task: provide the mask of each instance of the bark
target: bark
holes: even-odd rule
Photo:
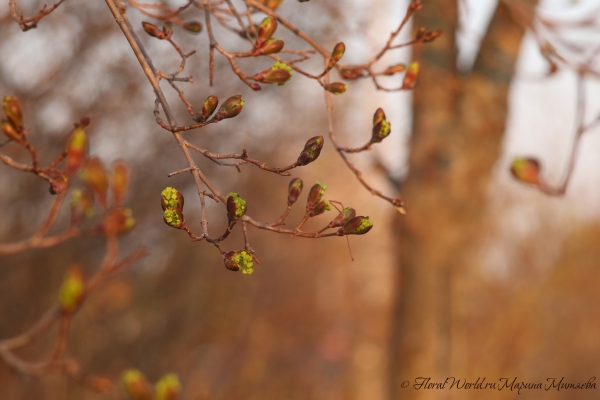
[[[414,57],[422,63],[418,86],[414,92],[414,124],[408,175],[401,188],[408,215],[400,220],[396,229],[399,266],[396,283],[396,296],[393,314],[390,359],[390,399],[414,399],[453,398],[454,392],[446,390],[414,390],[412,386],[416,377],[429,377],[438,382],[449,376],[463,377],[469,370],[464,356],[468,346],[463,339],[465,317],[461,289],[474,245],[481,229],[480,223],[486,202],[486,190],[494,164],[499,155],[506,121],[509,85],[524,30],[513,21],[508,9],[502,4],[496,10],[473,70],[466,76],[460,76],[456,70],[455,33],[457,25],[456,1],[433,0],[424,2],[424,7],[415,17],[415,27],[425,26],[429,29],[443,29],[445,34],[433,43],[423,46]],[[411,388],[402,388],[402,381],[410,381]]]

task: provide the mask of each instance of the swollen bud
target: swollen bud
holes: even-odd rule
[[[373,126],[375,126],[380,122],[387,119],[384,112],[382,108],[378,108],[374,114],[373,119]]]
[[[173,373],[171,373],[164,376],[156,383],[155,387],[155,391],[154,400],[175,400],[178,398],[181,391],[181,385],[177,375]]]
[[[309,216],[313,217],[321,214],[327,211],[331,210],[331,203],[327,200],[322,200],[309,212]]]
[[[72,133],[66,148],[67,158],[66,156],[67,174],[71,177],[85,163],[88,147],[88,142],[85,130],[79,125],[77,125]]]
[[[536,185],[536,186],[541,184],[540,176],[541,168],[539,161],[533,158],[515,158],[511,164],[510,171],[515,178],[523,183],[529,184]]]
[[[212,115],[218,104],[218,100],[217,96],[212,95],[207,97],[203,104],[201,112],[197,114],[193,117],[194,120],[201,123],[207,121],[210,116]]]
[[[259,4],[260,3],[273,10],[274,10],[281,4],[283,0],[259,0]]]
[[[244,250],[239,251],[231,251],[223,254],[224,263],[227,269],[234,271],[238,271],[241,269],[243,274],[247,274],[249,275],[253,273],[253,258],[251,254]]]
[[[396,74],[397,73],[402,72],[406,70],[406,65],[402,64],[397,64],[387,68],[387,69],[382,72],[383,75],[387,75],[387,76]]]
[[[277,19],[270,16],[262,20],[258,28],[257,39],[254,47],[259,47],[268,40],[269,40],[277,28]]]
[[[228,194],[227,199],[226,208],[227,206],[228,217],[230,221],[236,220],[240,218],[245,214],[247,207],[246,201],[240,197],[238,193],[232,192]]]
[[[266,41],[256,48],[252,54],[254,56],[266,55],[280,52],[284,46],[284,41],[280,39],[272,38]]]
[[[166,187],[161,193],[161,206],[163,211],[169,208],[173,208],[182,211],[184,203],[184,198],[182,194],[172,187]]]
[[[315,136],[307,141],[304,147],[297,160],[297,164],[300,166],[306,165],[316,160],[319,156],[324,144],[323,136]]]
[[[290,181],[290,183],[288,189],[288,198],[287,202],[288,206],[290,206],[294,204],[297,200],[302,191],[303,187],[303,181],[299,178],[295,178]]]
[[[245,104],[245,102],[241,99],[243,95],[237,95],[227,99],[221,106],[218,111],[214,119],[218,121],[223,119],[232,118],[240,114]]]
[[[382,141],[386,137],[390,134],[391,130],[391,124],[386,118],[384,111],[379,107],[374,114],[373,119],[373,123],[371,143],[377,143]]]
[[[150,386],[145,377],[141,372],[137,370],[132,369],[126,371],[122,374],[121,379],[123,391],[129,400],[152,400],[152,394],[150,390]]]
[[[343,93],[347,90],[347,85],[341,82],[334,82],[324,86],[325,90],[326,90],[336,95],[342,94]]]
[[[163,218],[164,222],[168,225],[174,228],[179,229],[184,229],[185,231],[186,226],[185,222],[184,217],[181,211],[175,208],[168,208],[164,211]]]
[[[343,227],[339,229],[337,233],[339,236],[348,235],[352,234],[361,235],[366,233],[372,229],[373,225],[369,219],[369,217],[358,216],[351,219],[343,225]]]
[[[122,206],[127,190],[129,179],[129,170],[127,165],[125,161],[121,160],[118,160],[113,163],[110,180],[110,184],[113,196],[113,206]]]
[[[431,42],[437,38],[438,37],[442,35],[443,31],[441,30],[434,30],[436,31],[427,32],[427,33],[423,35],[422,40],[423,43]]]
[[[60,175],[58,176],[53,178],[48,181],[50,186],[49,187],[49,192],[54,195],[62,193],[66,191],[69,187],[69,182],[68,178],[64,175]]]
[[[63,313],[71,313],[77,310],[80,306],[85,296],[85,287],[83,269],[78,264],[69,269],[64,279],[59,292],[59,303]]]
[[[9,96],[5,96],[3,103],[3,107],[8,120],[12,123],[15,128],[19,130],[23,124],[23,117],[21,104],[17,98]]]
[[[335,219],[330,222],[328,226],[331,228],[339,227],[344,225],[346,223],[353,218],[354,218],[356,213],[354,209],[350,207],[347,207],[342,210]]]
[[[110,210],[106,213],[104,220],[102,224],[102,231],[105,235],[110,236],[114,236],[118,234],[124,233],[132,229],[135,225],[135,220],[133,217],[132,210],[128,208],[117,207]]]
[[[416,86],[417,82],[417,78],[420,70],[419,62],[413,61],[409,66],[404,78],[403,84],[401,88],[403,90],[412,89]]]
[[[1,122],[1,127],[2,131],[8,138],[17,142],[21,142],[23,138],[23,134],[18,131],[17,130],[11,122],[5,120]]]
[[[195,21],[192,21],[184,23],[183,28],[189,32],[195,34],[199,34],[202,30],[202,24],[199,22]]]
[[[259,73],[254,75],[251,79],[264,83],[276,83],[280,86],[284,85],[286,82],[290,80],[293,74],[291,67],[284,63],[277,61],[275,61],[272,67]]]
[[[341,59],[344,54],[345,50],[345,44],[342,42],[336,44],[333,51],[332,52],[330,59],[328,63],[327,69],[329,69],[333,68],[340,59]]]
[[[167,38],[167,37],[163,31],[161,30],[156,26],[148,22],[142,22],[143,28],[146,32],[149,35],[156,38],[163,40]]]
[[[313,186],[310,191],[307,200],[306,210],[309,212],[320,202],[326,191],[328,187],[327,185],[324,185],[318,181]]]
[[[353,80],[361,77],[365,75],[365,70],[362,68],[346,68],[341,71],[341,76],[345,79],[349,80]]]

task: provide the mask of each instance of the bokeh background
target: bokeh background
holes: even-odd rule
[[[151,254],[89,296],[75,319],[68,349],[87,373],[106,376],[116,382],[124,369],[138,368],[152,381],[173,370],[184,383],[183,399],[435,399],[518,398],[517,391],[429,391],[400,388],[399,383],[423,375],[439,382],[447,376],[495,381],[504,376],[526,382],[543,382],[551,376],[578,383],[600,374],[599,308],[600,218],[600,132],[591,129],[582,140],[571,185],[565,197],[550,198],[512,180],[507,169],[514,155],[533,155],[542,161],[546,180],[558,183],[572,147],[576,111],[575,72],[562,67],[552,76],[535,40],[491,1],[444,2],[427,0],[415,23],[428,29],[445,28],[446,36],[414,53],[424,71],[415,93],[377,93],[368,80],[351,82],[347,93],[334,98],[334,125],[342,144],[362,145],[370,136],[372,112],[383,106],[394,132],[381,146],[352,158],[373,185],[391,195],[404,194],[408,216],[400,216],[391,206],[365,191],[327,143],[318,162],[292,172],[309,186],[317,179],[329,185],[326,196],[369,216],[376,226],[368,235],[349,238],[353,262],[345,238],[306,240],[251,229],[250,240],[261,262],[251,277],[226,271],[216,250],[205,243],[191,243],[186,235],[163,224],[157,197],[166,185],[177,187],[186,197],[186,220],[199,231],[199,207],[192,178],[185,173],[168,179],[166,175],[187,165],[174,139],[153,122],[154,93],[104,3],[67,1],[35,29],[24,34],[12,20],[7,6],[0,7],[0,94],[16,95],[23,103],[26,124],[43,160],[50,160],[63,148],[73,123],[89,115],[91,152],[108,164],[117,159],[127,159],[134,175],[127,203],[134,211],[138,226],[121,240],[123,253],[145,244]],[[189,140],[215,152],[240,152],[242,148],[270,165],[289,165],[308,138],[328,132],[324,100],[320,86],[297,75],[286,85],[253,92],[238,81],[224,58],[216,56],[215,86],[208,87],[207,34],[194,36],[176,29],[177,43],[186,51],[198,49],[186,67],[196,83],[179,85],[197,108],[210,93],[222,99],[241,93],[247,104],[240,117],[185,134]],[[0,340],[29,328],[55,300],[66,269],[80,262],[90,276],[103,258],[103,238],[86,236],[53,248],[0,257]],[[344,40],[347,63],[362,63],[377,52],[404,15],[404,1],[297,2],[285,0],[278,11],[329,49]],[[0,242],[11,242],[29,237],[43,218],[52,200],[43,181],[0,165]],[[201,169],[222,192],[237,191],[248,200],[249,212],[256,220],[275,221],[285,208],[288,179],[244,165],[241,173],[196,157]],[[565,21],[566,29],[543,32],[574,61],[600,45],[596,20],[598,1],[549,0],[540,2],[536,10],[545,19]],[[56,373],[36,379],[18,376],[0,362],[2,399],[120,399],[119,389],[99,395]],[[178,57],[168,45],[141,34],[155,65],[162,70],[177,69]],[[525,391],[526,399],[597,399],[597,391]],[[49,354],[53,334],[17,353],[33,361]],[[586,79],[588,122],[600,111],[597,82]],[[227,219],[221,207],[209,205],[211,233],[223,230]],[[175,92],[163,87],[180,122],[190,119]],[[411,50],[388,54],[379,66],[411,61]],[[218,29],[218,39],[229,49],[244,49],[243,42]],[[249,60],[240,65],[250,73],[269,67],[269,60]],[[242,249],[243,239],[238,231],[224,243],[228,250]],[[42,4],[31,0],[17,4],[28,16]],[[291,34],[282,36],[289,48],[307,48]],[[17,160],[26,156],[11,144],[0,149]],[[132,24],[141,31],[142,16],[130,9]],[[386,86],[400,86],[401,75],[385,81]],[[324,215],[309,225],[318,228],[329,221]],[[200,10],[189,11],[190,19],[204,20]],[[288,220],[301,219],[301,202]],[[321,66],[317,59],[306,64],[316,72]],[[415,28],[408,26],[400,39],[408,39]],[[59,226],[69,223],[66,206]],[[582,28],[577,21],[594,20]]]

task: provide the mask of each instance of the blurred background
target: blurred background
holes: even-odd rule
[[[378,93],[369,80],[352,81],[346,94],[334,98],[334,125],[341,144],[356,147],[369,139],[373,112],[382,106],[392,124],[392,135],[371,151],[351,158],[375,187],[392,196],[403,194],[407,217],[363,189],[327,142],[318,162],[292,171],[309,188],[316,179],[330,186],[326,196],[369,216],[375,225],[370,234],[349,238],[352,259],[345,238],[301,239],[250,229],[250,242],[261,262],[250,277],[225,270],[219,253],[207,243],[191,243],[187,235],[164,225],[158,198],[164,186],[174,186],[186,196],[186,218],[193,231],[200,232],[200,210],[193,181],[186,173],[170,178],[166,175],[187,165],[174,139],[153,121],[154,93],[104,2],[65,2],[33,30],[22,33],[6,6],[0,8],[0,95],[15,95],[22,101],[30,139],[46,164],[64,147],[73,123],[89,115],[90,151],[107,163],[124,158],[131,166],[133,179],[126,204],[133,209],[138,226],[121,239],[122,255],[144,244],[151,254],[89,296],[75,318],[67,352],[80,360],[84,372],[117,380],[124,369],[138,368],[153,382],[172,370],[184,383],[183,399],[435,399],[518,398],[517,391],[427,391],[401,387],[419,376],[442,382],[447,376],[496,382],[503,377],[525,382],[545,382],[550,376],[583,383],[600,372],[598,265],[600,261],[600,132],[591,129],[582,139],[571,184],[564,198],[551,198],[514,181],[507,170],[514,156],[534,156],[542,162],[544,179],[555,184],[564,172],[575,133],[576,71],[561,67],[552,75],[533,34],[525,32],[507,8],[492,1],[452,1],[430,0],[397,40],[406,42],[418,27],[446,30],[433,44],[385,55],[379,69],[415,58],[421,62],[422,74],[415,92]],[[195,36],[176,28],[174,39],[184,51],[198,50],[185,67],[196,83],[178,85],[197,109],[208,95],[243,95],[246,105],[239,117],[184,134],[188,140],[214,152],[229,153],[248,149],[250,155],[271,165],[289,165],[309,137],[328,133],[324,97],[319,85],[296,74],[288,84],[251,92],[232,72],[226,59],[216,56],[215,86],[208,87],[207,33]],[[105,251],[102,237],[84,237],[53,248],[0,257],[0,340],[25,331],[53,304],[65,272],[73,263],[81,263],[89,276],[97,269]],[[341,40],[346,43],[345,63],[363,63],[378,51],[404,16],[406,3],[399,1],[298,2],[285,0],[277,11],[329,49]],[[552,29],[536,20],[531,23],[574,64],[600,45],[596,19],[600,6],[596,0],[545,0],[536,5],[539,18],[562,22]],[[52,199],[41,179],[0,166],[1,243],[30,237],[45,216]],[[197,157],[198,165],[223,194],[234,190],[248,200],[248,214],[258,221],[275,221],[285,209],[289,179],[243,165],[241,173]],[[120,399],[119,389],[100,395],[57,373],[35,379],[18,376],[0,362],[0,385],[5,399]],[[131,8],[129,15],[157,68],[168,71],[177,69],[179,58],[169,45],[142,34],[140,14]],[[531,399],[594,399],[598,390],[531,390],[520,393]],[[54,332],[16,353],[30,361],[48,356]],[[600,109],[597,81],[586,79],[586,121],[593,121]],[[223,208],[208,201],[210,232],[223,231],[227,220]],[[179,122],[192,123],[176,92],[162,85]],[[229,50],[245,51],[244,43],[217,29],[217,39]],[[250,75],[269,67],[270,60],[250,59],[239,64]],[[227,250],[243,249],[243,237],[236,231],[224,244]],[[24,162],[27,155],[11,143],[0,151]],[[34,14],[42,2],[20,2],[17,7],[27,15]],[[295,36],[279,33],[288,48],[305,49]],[[287,224],[301,220],[303,203],[299,201]],[[68,207],[64,207],[55,233],[68,224]],[[203,21],[203,13],[193,8],[182,17]],[[309,227],[320,228],[334,215],[311,220]],[[400,87],[402,75],[387,78],[385,86]],[[316,58],[305,67],[318,73],[321,62]]]

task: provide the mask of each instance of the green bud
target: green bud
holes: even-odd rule
[[[228,252],[223,255],[224,261],[226,268],[233,271],[237,271],[241,269],[243,274],[249,275],[253,273],[253,258],[251,254],[244,250],[239,251],[232,251]]]
[[[197,122],[206,122],[215,110],[218,104],[218,100],[217,96],[212,95],[207,97],[203,104],[202,108],[201,113],[199,113],[194,116],[194,120]]]
[[[330,59],[328,63],[328,69],[330,69],[334,67],[337,62],[341,59],[344,54],[345,50],[345,44],[342,42],[336,44],[333,51],[332,52]]]
[[[257,39],[255,45],[258,48],[265,42],[270,39],[273,34],[277,28],[277,19],[270,16],[262,20],[258,28]]]
[[[273,38],[269,39],[260,46],[256,48],[252,54],[254,56],[266,55],[270,54],[279,53],[283,49],[284,45],[284,41],[280,39]]]
[[[317,181],[313,186],[309,192],[307,200],[306,211],[310,211],[320,202],[326,191],[328,187]]]
[[[316,160],[319,156],[324,144],[324,140],[322,136],[315,136],[307,141],[304,147],[297,160],[297,165],[303,166],[308,164]]]
[[[133,400],[152,400],[152,394],[150,390],[149,384],[144,376],[139,370],[131,369],[124,372],[121,377],[122,387],[123,391],[128,399]]]
[[[181,391],[181,385],[177,375],[173,373],[171,373],[164,376],[156,383],[155,388],[155,393],[154,400],[175,400],[178,398]]]
[[[386,120],[382,120],[373,127],[372,134],[371,143],[375,143],[380,142],[391,133],[391,124],[390,122]]]
[[[299,178],[295,178],[290,181],[290,183],[288,189],[288,203],[287,201],[288,206],[290,206],[294,204],[297,200],[302,191],[303,187],[303,181]]]
[[[181,211],[175,208],[168,208],[164,211],[163,218],[166,224],[177,229],[185,229],[186,225],[185,222],[184,217]]]
[[[515,178],[523,183],[535,185],[540,185],[541,183],[540,175],[541,171],[541,166],[538,160],[533,158],[515,158],[511,164],[510,171]]]
[[[351,219],[343,225],[343,227],[339,229],[337,233],[339,236],[348,235],[352,234],[361,235],[366,233],[372,229],[373,225],[369,219],[369,217],[358,216]]]
[[[350,220],[355,217],[356,212],[353,208],[349,207],[347,207],[342,210],[335,219],[330,222],[329,225],[330,228],[339,227],[344,225]]]
[[[166,187],[161,193],[161,206],[163,210],[170,208],[175,208],[182,212],[184,203],[184,198],[182,194],[172,187]]]
[[[241,99],[243,95],[237,95],[229,98],[222,104],[217,113],[214,119],[218,121],[223,119],[232,118],[240,114],[245,104],[245,102]]]
[[[59,301],[61,308],[64,313],[71,313],[77,310],[80,306],[85,296],[85,286],[83,270],[78,264],[69,269],[64,279],[59,292]]]
[[[240,218],[245,214],[247,207],[246,201],[240,197],[238,193],[232,192],[227,195],[227,208],[228,216],[229,220],[236,220]]]
[[[18,131],[23,124],[23,120],[22,107],[20,101],[15,97],[9,96],[5,96],[3,103],[3,107],[6,115],[8,119],[13,125]]]
[[[327,211],[331,210],[331,205],[329,201],[327,200],[321,200],[308,214],[312,217],[319,215]]]

